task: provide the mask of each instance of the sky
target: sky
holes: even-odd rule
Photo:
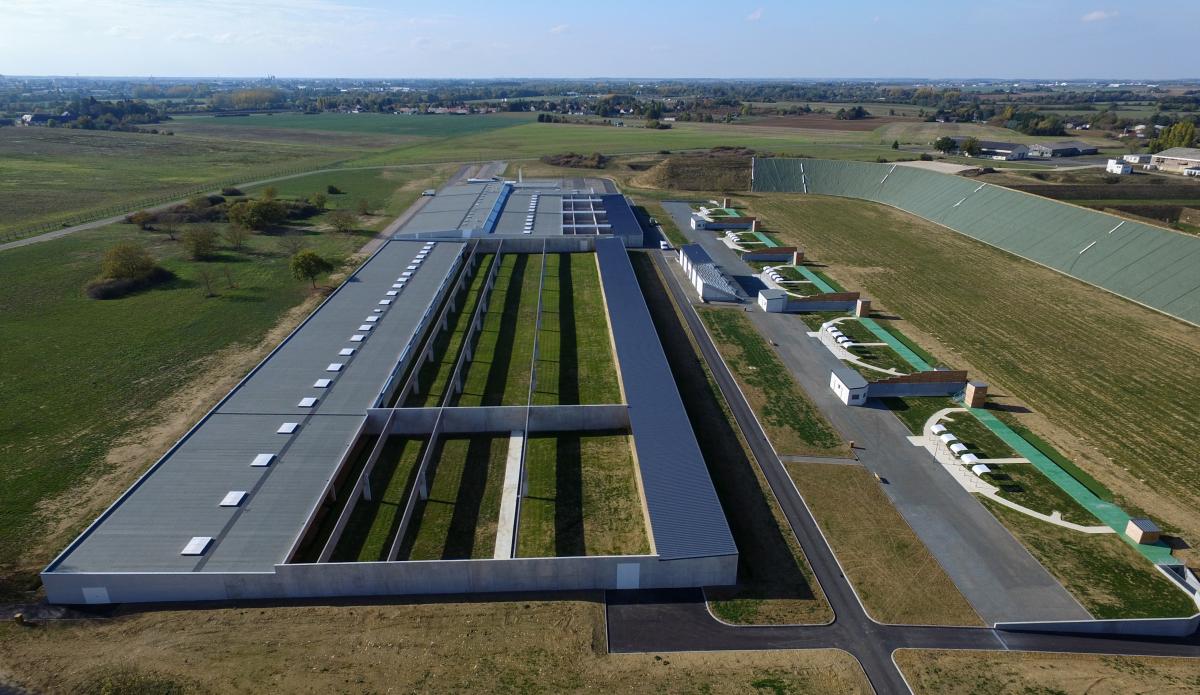
[[[1196,32],[1200,24],[1200,0],[1127,1],[1117,0],[879,0],[823,1],[653,0],[438,2],[362,0],[0,0],[0,75],[450,78],[525,77],[891,78],[1159,79],[1200,77]]]

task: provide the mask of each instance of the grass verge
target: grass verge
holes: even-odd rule
[[[799,545],[767,483],[749,451],[717,385],[700,357],[694,341],[648,253],[632,252],[631,259],[685,407],[739,551],[739,586],[707,591],[711,610],[724,621],[741,624],[823,623],[834,617]]]
[[[1083,534],[1042,522],[986,499],[980,499],[983,503],[1076,598],[1096,618],[1138,618],[1187,616],[1196,612],[1193,602],[1133,549],[1113,534]]]
[[[873,475],[857,465],[791,463],[786,468],[833,548],[841,565],[869,613],[879,622],[948,625],[981,625],[982,621],[936,560],[883,493]]]
[[[737,378],[750,404],[759,415],[779,455],[846,455],[846,449],[837,434],[811,402],[766,342],[740,311],[699,308],[699,313],[727,364]]]
[[[895,661],[916,693],[946,695],[977,693],[1027,693],[1031,694],[1082,693],[1097,694],[1152,693],[1185,693],[1200,690],[1200,670],[1195,659],[1000,651],[928,650],[903,649],[894,653]]]
[[[518,544],[518,557],[539,557],[599,555],[631,555],[648,553],[650,549],[628,435],[617,433],[560,433],[547,436],[533,436],[526,440],[526,471],[528,491],[521,504]]]

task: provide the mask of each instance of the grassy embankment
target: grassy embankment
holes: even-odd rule
[[[293,279],[279,233],[251,235],[241,251],[224,245],[210,261],[190,261],[178,241],[122,223],[0,253],[0,275],[8,280],[0,299],[0,334],[21,339],[0,341],[0,355],[11,367],[0,379],[7,397],[0,399],[0,458],[10,463],[0,473],[0,584],[4,591],[37,587],[34,574],[252,367],[317,301],[306,282]],[[177,276],[173,282],[117,300],[98,301],[85,298],[82,287],[98,274],[103,250],[124,239],[139,243]],[[367,231],[346,235],[324,232],[320,215],[291,229],[306,245],[337,264],[360,262],[355,253],[371,236]],[[413,169],[388,184],[407,191],[434,184],[435,169]],[[211,275],[215,297],[206,297],[204,274]],[[175,394],[177,401],[167,408],[162,406]],[[308,309],[288,313],[302,304]]]
[[[859,466],[831,464],[792,463],[787,465],[788,471],[836,553],[838,560],[870,614],[878,621],[888,623],[959,625],[981,625],[981,620],[937,561],[893,506],[871,474]]]
[[[1200,358],[1195,329],[898,211],[865,202],[827,197],[755,196],[752,208],[789,242],[799,244],[829,264],[842,283],[866,292],[889,310],[907,317],[904,330],[974,375],[1012,390],[1009,394],[993,385],[993,402],[1021,424],[1042,435],[1116,493],[1117,502],[1133,514],[1148,508],[1170,530],[1192,538],[1200,535],[1195,513],[1200,477],[1182,463],[1200,454],[1200,423],[1186,414],[1200,407],[1197,380],[1179,376],[1195,373],[1186,366]],[[1047,564],[1068,587],[1084,587],[1086,558],[1080,546],[1063,545],[1062,551],[1076,559]],[[1021,530],[1005,515],[999,516],[1033,548],[1039,535],[1051,541],[1060,529],[1023,516]],[[1152,569],[1113,535],[1086,539],[1090,543],[1109,544],[1130,574]],[[1162,606],[1177,606],[1177,590],[1159,593]],[[1035,410],[1024,413],[1016,397]],[[938,267],[936,276],[926,273],[928,267]]]
[[[803,391],[776,355],[740,311],[700,308],[699,313],[751,406],[759,416],[777,452],[781,455],[802,455],[835,456],[848,454],[848,448]]]
[[[739,585],[732,589],[708,590],[709,606],[721,620],[741,624],[792,623],[819,623],[832,619],[832,614],[802,551],[766,481],[748,449],[718,387],[700,357],[695,342],[647,253],[634,251],[631,258],[691,424],[739,550]]]

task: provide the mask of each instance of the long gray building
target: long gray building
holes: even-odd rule
[[[429,349],[483,253],[532,252],[534,240],[498,233],[458,240],[398,238],[385,244],[41,573],[50,602],[66,604],[531,590],[700,586],[736,582],[737,551],[619,235],[604,233],[572,239],[547,234],[540,249],[595,253],[613,341],[624,403],[596,406],[407,409],[389,406]],[[320,527],[332,500],[365,493],[346,484],[350,462],[372,436],[379,440],[398,427],[425,427],[426,437],[437,438],[457,427],[509,428],[515,421],[532,431],[568,430],[590,418],[597,428],[619,425],[631,432],[638,484],[652,550],[646,555],[415,561],[339,562],[304,557],[300,551]],[[459,191],[441,199],[463,197],[455,208],[421,213],[465,220],[484,208],[495,186],[475,183],[475,196]],[[487,214],[505,212],[493,199]]]

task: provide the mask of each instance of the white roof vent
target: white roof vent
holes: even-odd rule
[[[182,550],[180,555],[189,556],[197,556],[202,555],[211,543],[213,539],[212,537],[197,536],[199,537],[192,537]]]
[[[263,453],[255,456],[250,465],[253,467],[267,467],[272,463],[276,455],[271,453]]]
[[[283,422],[277,430],[277,433],[286,434],[290,434],[295,432],[299,428],[299,423],[293,422]]]
[[[355,334],[348,339],[352,342],[362,342],[366,336],[362,334]]]
[[[219,506],[224,507],[237,507],[241,505],[248,493],[245,491],[229,491],[221,501]]]
[[[339,356],[350,356],[354,354],[356,348],[344,348],[339,351]]]
[[[297,407],[308,408],[315,406],[318,400],[317,398],[313,397],[305,397],[300,400]]]
[[[372,323],[376,322],[381,318],[378,316],[369,316],[365,318],[365,321]]]
[[[316,380],[313,385],[314,388],[328,388],[332,382],[332,380],[327,378],[322,378]]]
[[[372,320],[372,323],[363,324],[358,327],[358,330],[363,331],[368,331],[372,330],[374,326]],[[367,319],[370,320],[372,319]]]
[[[393,297],[397,296],[399,292],[398,291],[398,290],[393,289],[386,292],[386,296]]]
[[[327,366],[326,371],[331,372],[338,372],[342,369],[343,365],[342,363],[331,363]]]
[[[384,306],[389,305],[392,303],[392,299],[384,299],[379,301],[379,304]]]

